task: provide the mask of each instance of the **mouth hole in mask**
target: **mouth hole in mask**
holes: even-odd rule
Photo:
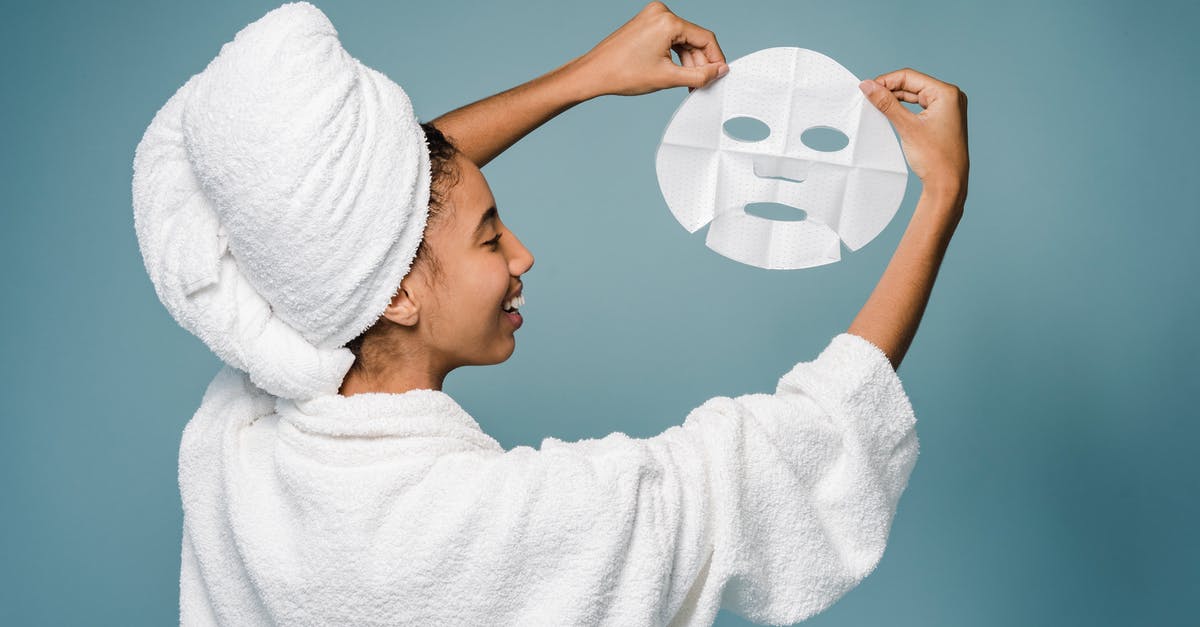
[[[788,205],[771,202],[759,202],[755,203],[750,203],[745,206],[745,211],[747,214],[775,221],[802,221],[807,219],[807,213],[800,209]]]
[[[770,136],[770,129],[768,125],[757,119],[745,116],[732,117],[723,124],[723,129],[726,135],[735,140],[743,142],[759,142]]]
[[[811,149],[822,152],[835,152],[843,149],[848,145],[849,137],[835,128],[824,126],[815,126],[804,131],[801,136],[801,142]]]

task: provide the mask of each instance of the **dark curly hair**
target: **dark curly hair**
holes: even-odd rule
[[[420,125],[425,134],[429,152],[431,175],[430,196],[426,232],[435,224],[447,218],[449,214],[446,199],[451,188],[459,182],[460,173],[454,162],[454,158],[458,151],[452,142],[432,123],[427,122]],[[381,333],[387,328],[386,320],[382,318],[361,334],[348,342],[346,346],[356,357],[351,369],[361,369],[363,360],[363,345],[365,340]],[[442,275],[442,269],[440,263],[433,251],[428,247],[426,238],[422,238],[413,261],[414,267],[419,260],[424,260],[434,280]]]

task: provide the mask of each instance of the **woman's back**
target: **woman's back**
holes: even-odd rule
[[[844,333],[813,362],[802,362],[781,379],[775,393],[713,398],[689,413],[684,423],[650,439],[633,439],[621,433],[572,443],[546,438],[538,450],[523,445],[506,451],[445,393],[433,389],[288,402],[257,391],[239,372],[226,368],[215,378],[181,440],[179,474],[185,512],[181,582],[181,622],[235,624],[653,624],[708,625],[723,605],[758,622],[794,623],[827,607],[869,573],[882,556],[895,507],[917,457],[915,416],[887,356],[861,338]]]

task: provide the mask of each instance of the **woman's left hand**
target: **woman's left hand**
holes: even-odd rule
[[[587,53],[575,60],[574,64],[591,95],[639,95],[671,87],[686,86],[692,89],[704,86],[728,72],[728,65],[713,33],[674,15],[663,2],[655,1],[650,3],[632,19],[608,36]],[[674,63],[671,54],[673,49],[679,57],[682,65]]]

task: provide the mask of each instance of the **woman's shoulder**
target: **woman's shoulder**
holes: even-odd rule
[[[180,450],[215,445],[221,441],[221,434],[228,429],[248,426],[264,416],[274,414],[275,397],[253,385],[244,373],[229,366],[224,366],[208,385],[200,405],[184,429]]]

